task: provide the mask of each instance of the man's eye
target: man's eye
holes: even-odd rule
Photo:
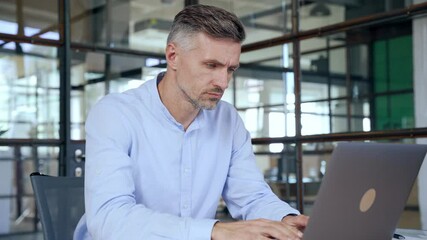
[[[234,68],[228,68],[228,72],[231,73],[233,73],[238,69]]]
[[[216,68],[217,65],[214,63],[208,63],[206,64],[208,68]]]

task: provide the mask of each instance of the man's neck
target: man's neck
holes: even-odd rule
[[[200,111],[200,109],[194,107],[189,101],[185,100],[177,87],[173,85],[174,81],[171,75],[165,72],[163,79],[159,81],[157,87],[159,94],[160,98],[162,102],[176,121],[182,125],[186,131],[196,117]]]

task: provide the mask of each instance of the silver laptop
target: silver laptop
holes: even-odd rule
[[[308,225],[304,232],[303,240],[390,240],[392,237],[423,160],[427,151],[427,145],[405,144],[358,143],[339,143],[333,152],[311,213]]]

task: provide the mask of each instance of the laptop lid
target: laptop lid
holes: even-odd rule
[[[359,240],[371,240],[391,239],[421,165],[427,151],[427,145],[405,144],[359,143],[339,143],[334,150],[313,207],[308,225],[304,232],[304,240],[334,239]]]

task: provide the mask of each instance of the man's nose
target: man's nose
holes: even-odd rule
[[[222,89],[223,91],[228,88],[229,81],[230,77],[230,73],[229,75],[228,71],[222,71],[218,74],[217,75],[215,81],[215,85]]]

